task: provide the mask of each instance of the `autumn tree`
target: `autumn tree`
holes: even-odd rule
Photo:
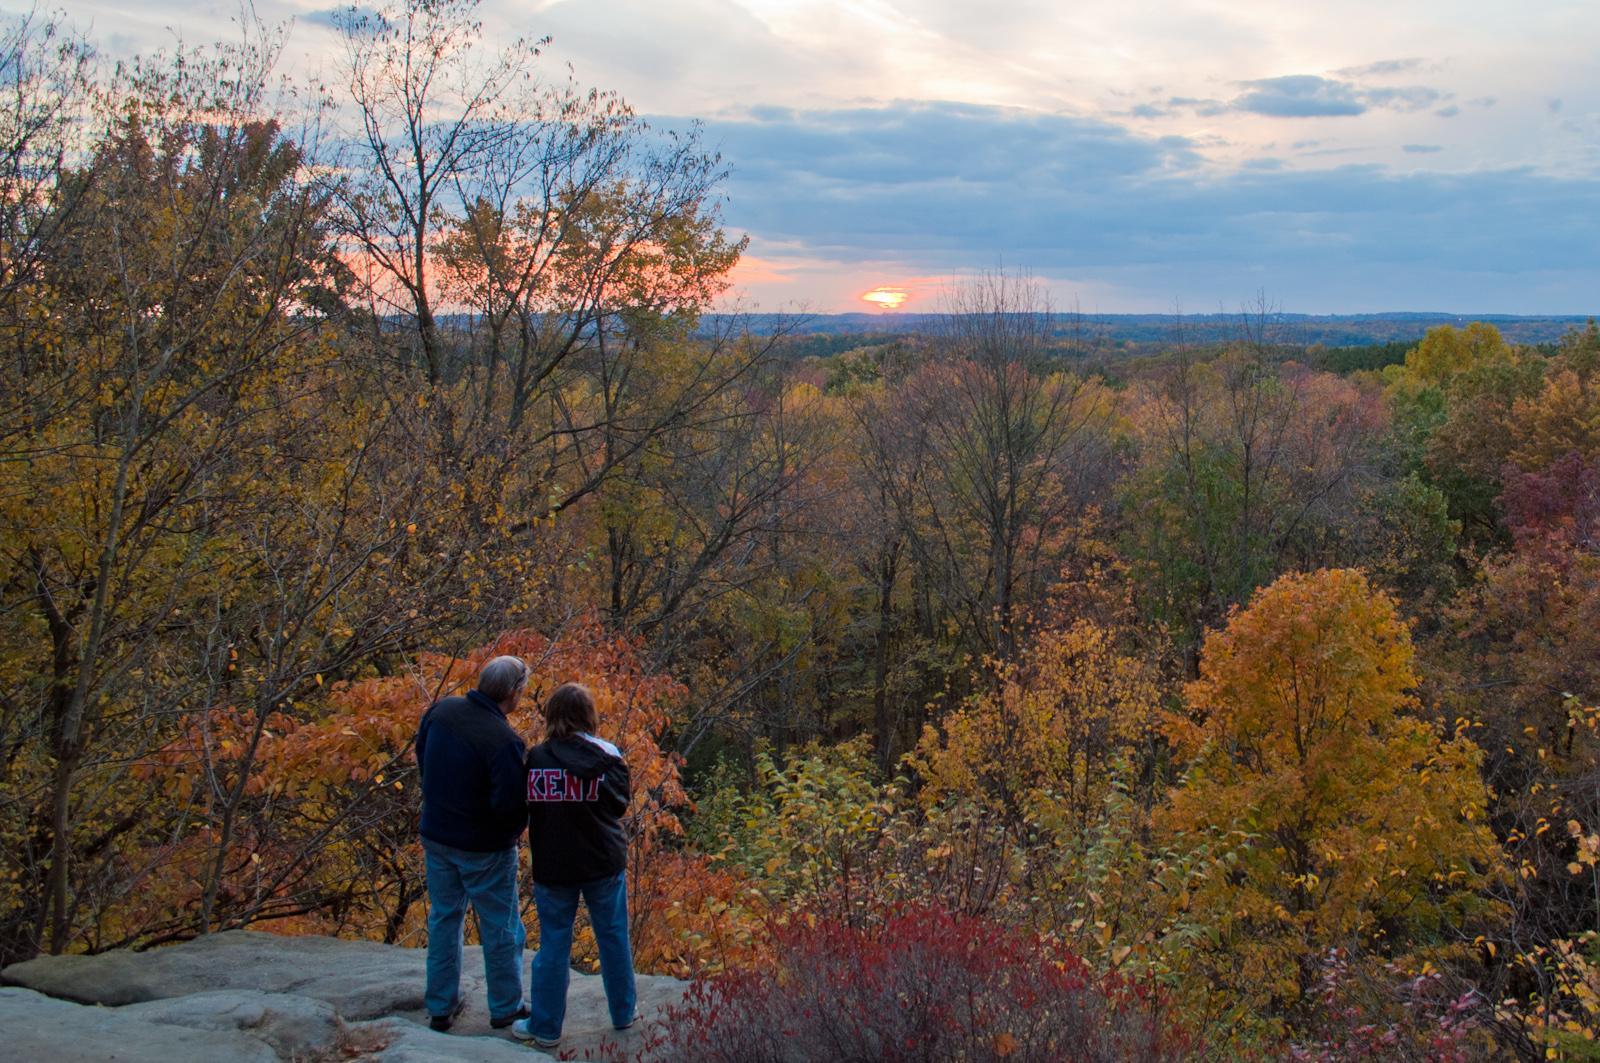
[[[747,739],[807,732],[815,718],[816,701],[807,687],[817,648],[835,615],[836,597],[828,591],[827,547],[837,536],[826,511],[835,422],[822,395],[806,383],[791,380],[776,364],[764,364],[748,374],[742,389],[719,396],[698,415],[662,432],[645,451],[624,463],[596,496],[599,596],[608,601],[613,622],[648,639],[652,662],[683,677],[697,690],[694,703],[680,722],[679,749],[690,754],[709,738]]]
[[[10,329],[20,329],[28,318],[18,300],[28,297],[43,265],[61,248],[61,238],[75,214],[73,193],[82,186],[64,184],[61,179],[66,169],[83,164],[85,113],[91,102],[97,72],[92,48],[57,17],[41,17],[35,12],[7,20],[0,32],[0,160],[0,295],[6,296],[6,322]],[[12,340],[14,356],[24,357],[28,346],[21,335]]]
[[[292,133],[257,116],[277,100],[268,77],[279,40],[270,34],[238,47],[131,66],[100,116],[94,154],[63,174],[56,198],[73,213],[29,303],[31,358],[8,362],[10,391],[31,409],[3,465],[7,605],[28,621],[6,632],[8,679],[38,695],[6,703],[5,723],[20,800],[9,807],[16,890],[7,899],[7,950],[113,947],[160,929],[126,921],[121,897],[162,859],[151,837],[187,836],[210,847],[199,895],[176,919],[203,934],[231,907],[222,893],[242,860],[236,837],[270,719],[313,700],[325,683],[393,663],[423,642],[478,638],[542,587],[517,567],[533,559],[532,546],[493,505],[494,467],[456,468],[426,400],[380,371],[359,339],[335,331],[350,276],[335,249],[327,178],[306,162],[316,114]],[[251,719],[248,732],[202,744],[202,786],[152,810],[127,767],[217,710]]]
[[[1139,582],[1142,608],[1173,634],[1191,669],[1202,630],[1285,570],[1328,562],[1329,545],[1340,540],[1383,541],[1358,525],[1358,516],[1381,517],[1386,493],[1369,460],[1384,419],[1378,396],[1352,382],[1289,365],[1277,366],[1249,347],[1235,347],[1208,361],[1182,350],[1133,390],[1129,409],[1133,439],[1139,450],[1138,469],[1122,483],[1124,543]]]
[[[181,913],[214,895],[217,925],[229,927],[265,922],[304,932],[343,933],[401,943],[414,943],[424,924],[425,884],[416,830],[419,796],[411,750],[418,720],[431,702],[469,688],[483,664],[501,654],[517,654],[531,666],[525,716],[512,721],[533,742],[540,738],[536,706],[561,682],[581,680],[596,694],[602,734],[625,750],[634,777],[635,797],[626,820],[636,912],[653,911],[680,887],[671,877],[689,868],[672,854],[685,797],[678,780],[679,759],[661,745],[685,689],[669,677],[645,670],[636,643],[608,632],[591,616],[579,616],[551,635],[520,629],[458,655],[422,653],[402,673],[330,684],[300,705],[281,705],[261,726],[251,708],[226,706],[192,717],[186,729],[142,764],[139,773],[158,785],[165,801],[196,808],[197,829],[156,845],[160,857],[139,896],[122,902],[135,910],[126,917],[149,932],[179,934],[185,929]],[[211,882],[214,845],[208,840],[223,812],[208,797],[214,774],[243,786],[245,815],[238,824],[239,859],[226,862],[220,891]],[[259,748],[253,762],[216,757],[213,747],[242,748],[253,743]],[[659,928],[639,924],[635,938],[660,950]]]
[[[1084,618],[1041,629],[1015,661],[998,664],[993,693],[980,692],[926,730],[911,760],[923,781],[922,797],[929,802],[955,800],[989,806],[1031,842],[1048,839],[1050,845],[1069,847],[1086,837],[1090,821],[1100,813],[1114,766],[1128,762],[1153,738],[1161,694],[1152,667],[1120,646],[1116,632]]]
[[[12,436],[3,515],[7,603],[28,618],[13,649],[42,666],[28,704],[14,709],[7,723],[30,765],[48,777],[20,786],[34,820],[19,868],[46,903],[31,915],[32,928],[6,931],[60,951],[73,939],[74,851],[101,852],[132,820],[112,777],[142,743],[159,733],[170,684],[204,690],[203,672],[192,655],[169,661],[156,647],[203,620],[196,602],[229,578],[218,520],[229,499],[263,471],[265,416],[317,358],[317,320],[295,313],[339,272],[326,248],[325,193],[277,124],[258,117],[270,100],[267,76],[277,45],[271,36],[167,66],[159,61],[131,66],[97,117],[99,134],[93,157],[61,175],[60,205],[72,211],[70,234],[44,263],[30,310],[39,325],[25,334],[34,356],[10,361],[5,389],[38,415]],[[100,745],[109,727],[117,742]]]
[[[538,540],[546,523],[583,508],[571,542],[598,536],[610,585],[580,589],[609,595],[613,623],[660,637],[657,664],[672,663],[673,621],[717,580],[726,557],[738,556],[772,500],[793,479],[749,444],[761,436],[773,380],[760,381],[782,331],[755,337],[735,320],[701,328],[703,313],[722,292],[746,242],[723,232],[718,188],[727,170],[694,129],[652,130],[617,95],[542,79],[539,42],[520,38],[497,48],[480,23],[477,1],[407,2],[374,12],[351,11],[343,23],[346,82],[361,127],[339,202],[347,259],[360,275],[380,358],[399,331],[415,343],[433,399],[427,403],[442,465],[481,486],[472,503],[487,515],[507,515],[524,542]]]
[[[1226,992],[1286,1016],[1305,998],[1325,950],[1335,945],[1371,949],[1385,955],[1432,954],[1471,941],[1499,856],[1485,821],[1486,792],[1476,770],[1481,753],[1462,730],[1449,736],[1417,716],[1413,642],[1392,601],[1353,569],[1283,576],[1259,592],[1204,644],[1201,677],[1186,688],[1186,712],[1172,717],[1167,732],[1190,764],[1162,819],[1172,835],[1214,839],[1228,850],[1228,871],[1199,883],[1190,902],[1214,936],[1195,946],[1193,976],[1212,978]]]
[[[1586,331],[1568,334],[1536,393],[1517,397],[1512,408],[1513,435],[1506,461],[1523,472],[1538,472],[1569,456],[1588,463],[1600,459],[1600,332],[1591,321]]]
[[[1005,656],[1013,653],[1027,606],[1042,601],[1058,563],[1080,540],[1108,470],[1104,443],[1110,403],[1098,383],[1051,366],[1048,355],[1052,316],[1044,291],[1029,278],[992,274],[950,291],[944,327],[932,340],[937,355],[902,384],[916,395],[914,405],[925,422],[927,467],[902,509],[914,518],[912,545],[920,566],[980,648]]]
[[[725,276],[745,246],[722,232],[715,189],[727,173],[716,154],[703,148],[697,131],[651,131],[617,95],[543,80],[539,63],[543,42],[518,37],[497,48],[485,34],[476,0],[401,1],[377,11],[349,10],[341,19],[346,87],[359,127],[351,132],[350,178],[341,185],[340,214],[350,260],[362,277],[371,319],[381,334],[396,336],[390,322],[404,322],[430,383],[465,381],[474,397],[464,417],[475,430],[516,434],[526,418],[564,412],[540,407],[561,385],[560,370],[603,386],[627,375],[664,319],[695,314],[726,287]],[[553,431],[590,431],[600,419],[621,429],[616,408],[584,408]],[[447,312],[467,326],[446,332],[441,315]],[[534,446],[562,438],[544,432],[523,444]]]
[[[1413,385],[1430,386],[1444,385],[1463,372],[1488,364],[1511,361],[1515,354],[1494,325],[1483,322],[1473,322],[1462,329],[1449,325],[1440,325],[1428,330],[1422,341],[1407,353],[1404,363],[1395,374]]]
[[[942,625],[928,578],[913,581],[913,565],[928,577],[927,552],[917,550],[912,541],[918,530],[918,500],[931,467],[931,440],[923,414],[924,392],[903,386],[903,378],[880,380],[877,384],[853,390],[842,400],[849,414],[849,473],[844,520],[853,538],[853,559],[870,593],[871,716],[879,769],[887,773],[906,746],[913,744],[920,729],[920,695],[937,688],[941,677],[915,674],[934,670],[926,666],[952,654],[935,649],[949,642],[949,629]],[[903,717],[911,716],[908,736]]]
[[[1493,789],[1492,820],[1520,874],[1510,894],[1516,917],[1505,931],[1505,946],[1527,952],[1590,929],[1598,916],[1592,875],[1586,865],[1574,863],[1581,838],[1600,829],[1600,668],[1600,558],[1593,550],[1550,544],[1525,548],[1487,562],[1479,576],[1446,610],[1444,630],[1429,644],[1430,692],[1441,716],[1473,719],[1485,751],[1484,774]]]
[[[447,355],[438,320],[439,280],[431,269],[443,211],[454,204],[455,184],[478,167],[491,167],[498,150],[515,132],[517,105],[522,102],[539,44],[519,37],[498,52],[484,53],[476,0],[448,0],[442,3],[407,2],[371,12],[351,6],[338,20],[346,46],[342,71],[358,125],[351,135],[361,154],[342,193],[342,221],[366,280],[370,311],[375,322],[400,313],[409,324],[420,360],[431,382],[444,378]]]
[[[842,512],[832,525],[852,564],[834,578],[851,593],[854,620],[839,647],[839,680],[868,698],[880,767],[889,772],[899,753],[915,743],[929,712],[960,700],[985,653],[1004,659],[1017,654],[1036,609],[1042,607],[1063,566],[1100,555],[1099,512],[1115,471],[1108,439],[1113,402],[1099,381],[1069,372],[1056,361],[1053,316],[1043,289],[1027,277],[993,273],[949,291],[943,324],[909,341],[889,345],[826,385],[839,396],[841,454],[836,490]],[[867,352],[846,355],[852,366]]]
[[[1391,456],[1443,494],[1451,518],[1461,523],[1464,539],[1475,549],[1502,541],[1502,533],[1494,507],[1501,467],[1507,458],[1516,430],[1515,402],[1537,390],[1543,367],[1540,359],[1521,356],[1491,324],[1474,322],[1462,330],[1449,325],[1433,328],[1408,353],[1403,364],[1389,366],[1381,373],[1392,419],[1386,448]]]
[[[1507,948],[1527,956],[1560,947],[1594,925],[1597,912],[1590,865],[1581,859],[1583,840],[1600,828],[1596,783],[1600,776],[1600,667],[1600,612],[1600,457],[1592,437],[1600,406],[1594,383],[1600,343],[1592,329],[1568,336],[1535,393],[1515,399],[1496,507],[1512,547],[1484,559],[1472,582],[1444,612],[1444,631],[1428,644],[1432,696],[1441,715],[1470,717],[1482,726],[1486,778],[1494,790],[1493,822],[1521,872],[1510,894],[1514,917],[1505,932]]]

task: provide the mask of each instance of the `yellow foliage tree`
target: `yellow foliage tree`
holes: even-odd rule
[[[1538,397],[1517,399],[1513,407],[1514,441],[1509,458],[1512,463],[1525,470],[1540,472],[1568,454],[1575,454],[1588,463],[1600,456],[1600,375],[1563,368],[1547,377]]]
[[[1462,733],[1447,737],[1414,715],[1413,641],[1392,600],[1354,569],[1285,576],[1261,591],[1204,644],[1202,677],[1185,690],[1190,714],[1172,719],[1168,734],[1192,764],[1160,820],[1171,836],[1222,844],[1229,873],[1206,877],[1189,901],[1210,932],[1196,943],[1190,959],[1224,992],[1280,1015],[1290,1012],[1315,982],[1319,960],[1334,946],[1355,946],[1419,961],[1452,942],[1472,939],[1467,924],[1487,907],[1482,892],[1499,861],[1497,847],[1484,819],[1486,792],[1477,771],[1481,751]]]
[[[1448,324],[1430,329],[1421,342],[1406,355],[1404,373],[1423,385],[1441,385],[1464,371],[1494,362],[1513,360],[1514,352],[1494,325],[1483,322],[1473,322],[1460,330]]]
[[[1056,841],[1080,837],[1101,809],[1113,762],[1153,734],[1159,691],[1149,666],[1123,652],[1110,629],[1081,618],[1062,627],[1041,632],[1019,661],[1001,667],[996,695],[978,695],[945,718],[939,728],[929,725],[911,761],[926,780],[921,796],[929,805],[952,799],[976,802],[1014,821],[1045,832]]]

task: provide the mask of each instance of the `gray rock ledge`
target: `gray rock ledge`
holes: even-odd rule
[[[43,957],[6,967],[0,978],[0,1059],[180,1063],[187,1060],[298,1061],[367,1059],[395,1063],[444,1059],[484,1063],[541,1057],[488,1024],[480,949],[466,948],[461,986],[469,1006],[448,1035],[428,1030],[422,1004],[424,951],[416,949],[319,937],[291,937],[251,931],[231,931],[141,953],[121,951],[92,956]],[[662,976],[639,976],[639,1005],[644,1021],[622,1034],[611,1029],[599,977],[573,973],[561,1054],[572,1059],[597,1059],[602,1041],[633,1050],[662,1008],[681,999],[688,983]]]

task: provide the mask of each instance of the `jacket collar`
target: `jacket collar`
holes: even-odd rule
[[[621,755],[619,749],[613,744],[592,734],[584,732],[577,736],[593,745],[609,755],[620,759]]]
[[[466,695],[468,700],[479,707],[487,709],[492,711],[504,719],[506,715],[498,704],[476,689],[471,689]]]

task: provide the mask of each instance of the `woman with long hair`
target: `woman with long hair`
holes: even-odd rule
[[[585,686],[569,682],[552,693],[544,705],[545,739],[526,756],[529,842],[535,902],[539,924],[539,947],[531,965],[530,1017],[512,1024],[513,1035],[548,1049],[559,1045],[565,1013],[574,922],[580,897],[587,906],[599,953],[602,980],[613,1026],[620,1031],[635,1024],[637,999],[629,938],[625,875],[627,843],[622,820],[630,799],[630,776],[618,747],[596,736],[598,717],[593,697]]]

